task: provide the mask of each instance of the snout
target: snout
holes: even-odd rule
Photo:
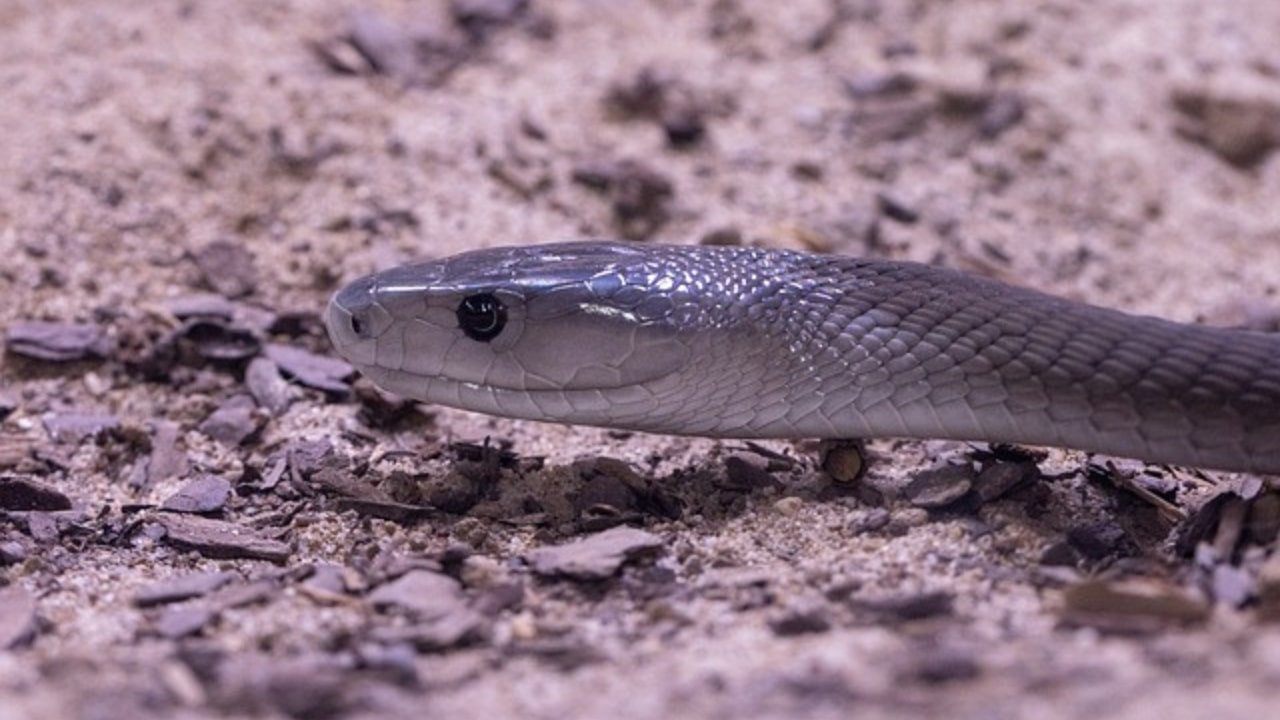
[[[374,277],[370,276],[355,281],[338,291],[331,299],[326,312],[325,321],[329,337],[339,355],[357,366],[369,366],[375,363],[378,338],[392,322],[390,315],[377,301],[376,292],[377,285]]]

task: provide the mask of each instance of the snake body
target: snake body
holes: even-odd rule
[[[325,318],[336,350],[380,387],[411,398],[504,416],[666,433],[739,438],[938,438],[1065,447],[1179,465],[1280,475],[1280,335],[1182,324],[1086,305],[996,281],[920,264],[763,249],[590,243],[486,249],[392,269],[355,281],[334,295]]]

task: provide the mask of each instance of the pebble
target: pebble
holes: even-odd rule
[[[530,565],[534,573],[545,576],[562,576],[580,580],[602,580],[613,576],[624,564],[635,559],[661,551],[664,546],[661,538],[648,532],[624,526],[610,529],[588,537],[557,546],[538,548],[526,554],[525,559]]]
[[[36,601],[34,597],[23,588],[16,586],[0,588],[0,650],[8,650],[28,643],[37,635]]]
[[[356,373],[354,367],[342,360],[313,353],[293,346],[273,343],[268,343],[264,349],[265,356],[277,365],[281,371],[300,384],[335,395],[344,396],[350,392],[350,384],[345,381]]]
[[[915,475],[904,489],[904,494],[910,503],[916,507],[934,509],[944,507],[962,499],[972,488],[975,477],[972,465],[966,464],[948,464],[923,471]]]
[[[59,491],[36,481],[30,477],[18,475],[0,475],[0,510],[17,511],[52,511],[67,510],[73,507],[70,498]]]
[[[988,465],[979,472],[974,482],[974,490],[980,503],[985,504],[1000,498],[1022,485],[1037,481],[1040,476],[1039,467],[1033,462],[996,462]]]
[[[161,509],[174,512],[189,513],[213,513],[223,509],[231,493],[231,485],[226,479],[212,475],[205,475],[190,481],[162,503]]]
[[[780,514],[788,517],[792,517],[798,514],[804,505],[804,500],[795,496],[789,496],[777,500],[773,505],[775,510]]]
[[[390,582],[377,587],[366,599],[373,607],[384,608],[394,607],[407,612],[420,619],[427,619],[441,617],[466,608],[466,597],[459,582],[445,574],[424,570],[412,570]]]
[[[266,423],[266,418],[255,412],[256,405],[251,396],[242,394],[230,397],[224,402],[198,426],[198,430],[212,439],[229,446],[238,446],[258,431]]]
[[[19,321],[11,324],[6,331],[6,347],[8,352],[31,359],[52,362],[67,362],[79,360],[104,358],[110,354],[112,344],[103,328],[94,324],[29,321]]]
[[[149,607],[181,601],[206,595],[220,588],[239,576],[232,572],[200,572],[168,579],[148,586],[138,591],[133,598],[134,605],[138,607]]]
[[[194,253],[193,259],[202,276],[205,283],[216,292],[227,298],[234,299],[252,294],[256,287],[257,275],[256,260],[250,251],[236,239],[219,239],[209,243]]]
[[[179,549],[193,551],[210,558],[242,558],[259,559],[275,562],[284,562],[291,556],[291,548],[285,543],[259,535],[248,527],[227,522],[186,514],[164,513],[159,521],[166,531],[163,541]]]
[[[1180,85],[1172,93],[1172,104],[1181,115],[1177,128],[1183,136],[1206,146],[1224,160],[1236,166],[1248,167],[1261,163],[1280,143],[1280,88],[1273,80],[1240,74]]]
[[[828,609],[825,604],[816,602],[787,608],[777,614],[768,621],[770,627],[776,635],[784,637],[807,634],[814,634],[827,632],[832,626]]]
[[[1185,591],[1162,580],[1140,578],[1113,581],[1105,580],[1089,580],[1067,588],[1063,595],[1063,611],[1067,618],[1077,623],[1122,631],[1146,631],[1160,625],[1203,622],[1210,616],[1210,606],[1201,599],[1192,596]]]

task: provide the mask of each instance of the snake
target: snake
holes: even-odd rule
[[[927,264],[744,246],[691,246],[603,241],[489,248],[394,267],[355,280],[332,295],[324,319],[336,352],[383,390],[407,398],[505,417],[667,434],[743,439],[910,438],[1058,447],[1164,465],[1280,475],[1280,333],[1182,323],[1082,303],[1002,281]]]

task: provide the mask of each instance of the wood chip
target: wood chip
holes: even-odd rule
[[[625,563],[646,555],[654,554],[664,547],[660,537],[648,532],[628,527],[616,527],[589,537],[558,546],[537,548],[524,556],[536,574],[547,576],[562,576],[580,580],[602,580],[613,576]]]
[[[57,490],[42,484],[29,477],[16,475],[0,476],[0,509],[12,511],[50,511],[67,510],[73,507],[70,498]]]
[[[883,619],[903,621],[912,621],[934,617],[947,616],[953,613],[954,599],[951,593],[940,591],[903,594],[859,596],[850,599],[850,605],[859,610],[872,613]]]
[[[93,324],[47,322],[37,321],[23,321],[11,324],[6,333],[6,348],[11,353],[32,359],[53,362],[67,362],[79,360],[105,358],[111,352],[111,344],[103,328]]]
[[[238,446],[255,434],[266,423],[266,418],[255,412],[256,404],[249,395],[236,395],[226,400],[207,418],[196,429],[215,440],[229,446]]]
[[[194,254],[193,259],[202,276],[205,283],[216,292],[228,298],[238,298],[251,294],[255,289],[257,277],[256,262],[252,253],[239,242],[231,239],[213,240]]]
[[[923,471],[914,476],[904,489],[904,493],[909,502],[918,507],[932,509],[945,507],[960,500],[971,490],[975,476],[973,468],[970,464],[948,464]]]
[[[226,479],[212,475],[205,475],[189,482],[162,503],[161,510],[184,513],[213,513],[223,509],[231,493],[231,485]]]
[[[1091,580],[1067,588],[1063,595],[1063,616],[1070,622],[1120,632],[1149,632],[1170,624],[1200,623],[1208,618],[1211,610],[1209,604],[1168,583],[1153,579],[1143,578],[1117,581]]]
[[[350,384],[345,380],[355,374],[354,368],[344,361],[330,357],[318,355],[293,346],[278,344],[267,344],[264,355],[279,366],[280,370],[300,384],[332,394],[345,395],[350,392]]]
[[[176,318],[183,320],[195,317],[212,318],[220,318],[229,322],[234,316],[237,306],[222,295],[204,293],[179,297],[171,299],[166,303],[166,309]]]
[[[986,466],[978,474],[974,482],[974,489],[979,502],[984,504],[1003,497],[1017,488],[1032,483],[1040,478],[1039,467],[1032,461],[1012,462],[1001,462],[997,461]]]
[[[429,618],[440,617],[457,611],[466,607],[466,597],[459,582],[445,574],[424,570],[413,570],[377,588],[367,598],[368,602],[378,608],[394,607],[418,618]]]
[[[188,469],[187,456],[177,448],[177,441],[182,429],[177,423],[158,419],[151,422],[151,449],[147,463],[147,483],[154,484],[185,475]]]
[[[251,360],[245,372],[245,384],[250,394],[258,405],[267,410],[273,415],[279,415],[287,409],[291,400],[290,386],[281,375],[279,365],[265,357],[258,357]]]
[[[120,419],[113,415],[73,412],[51,413],[42,417],[42,422],[48,434],[56,443],[78,443],[86,438],[95,436],[107,430],[115,429],[120,426]]]
[[[153,627],[155,632],[163,638],[174,639],[194,635],[198,633],[217,617],[217,612],[211,608],[200,606],[182,606],[167,608],[156,621]]]
[[[158,518],[166,531],[165,542],[179,549],[193,551],[210,558],[246,558],[280,562],[287,561],[292,551],[287,544],[262,536],[243,526],[193,515],[164,513]]]
[[[181,601],[206,595],[222,587],[239,576],[234,572],[201,572],[172,578],[147,586],[135,594],[133,601],[137,607],[149,607]]]
[[[819,602],[813,602],[789,607],[782,610],[769,619],[769,625],[775,634],[783,637],[807,634],[814,634],[827,632],[831,628],[832,623],[828,606]]]
[[[626,239],[643,240],[655,233],[669,218],[670,206],[675,194],[674,183],[663,174],[644,163],[630,159],[580,164],[572,172],[573,180],[581,185],[604,192],[610,200],[616,229]]]
[[[37,632],[36,601],[29,592],[17,585],[0,589],[0,650],[7,650],[27,644],[35,637]]]
[[[196,317],[188,320],[170,336],[161,341],[158,345],[167,343],[179,346],[179,352],[184,358],[192,353],[198,358],[216,363],[239,363],[258,355],[262,349],[261,340],[254,332],[231,321],[216,317]],[[188,359],[189,364],[196,364],[192,359]]]

